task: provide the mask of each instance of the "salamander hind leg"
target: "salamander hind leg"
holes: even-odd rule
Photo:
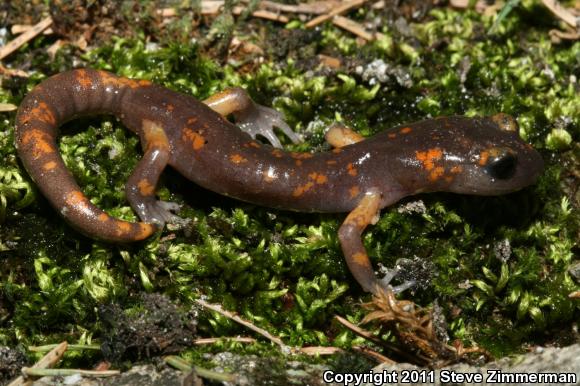
[[[346,126],[340,123],[335,123],[331,125],[325,135],[325,138],[328,143],[335,148],[339,148],[362,141],[364,137]]]
[[[184,220],[175,215],[173,212],[179,210],[179,206],[175,203],[159,201],[155,195],[156,187],[160,176],[167,164],[169,159],[170,149],[169,143],[162,127],[159,123],[147,120],[143,120],[141,131],[141,138],[144,151],[143,157],[129,178],[126,185],[125,191],[132,208],[143,222],[157,224],[162,226],[167,223],[182,223]]]
[[[227,89],[214,95],[203,101],[208,106],[217,112],[224,116],[233,114],[239,127],[254,138],[258,135],[265,137],[273,146],[281,148],[282,146],[274,131],[275,127],[279,128],[293,143],[297,143],[301,141],[297,134],[292,130],[284,120],[283,114],[271,108],[256,104],[250,97],[244,89],[238,87]]]
[[[370,189],[365,195],[354,210],[351,211],[341,226],[338,234],[342,249],[349,269],[357,281],[365,291],[375,294],[387,288],[390,282],[398,272],[395,270],[388,271],[386,275],[382,279],[378,279],[375,274],[367,253],[362,241],[362,233],[368,225],[376,223],[380,209],[382,194],[377,190]],[[414,283],[409,281],[399,286],[390,288],[396,292],[400,292],[407,288],[411,287]]]

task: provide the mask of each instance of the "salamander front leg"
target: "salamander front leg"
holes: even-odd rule
[[[125,189],[128,201],[130,202],[132,208],[143,222],[158,224],[162,226],[166,223],[177,223],[183,220],[171,212],[178,210],[179,206],[174,203],[159,201],[155,195],[156,188],[160,175],[168,163],[169,157],[170,146],[162,126],[158,123],[144,119],[141,134],[141,138],[144,154],[142,158],[128,180]]]
[[[283,119],[283,114],[273,109],[255,103],[243,88],[235,87],[223,91],[214,95],[203,101],[208,106],[215,111],[224,116],[233,114],[239,127],[254,138],[258,135],[264,136],[275,147],[281,148],[282,146],[274,131],[274,126],[283,131],[293,143],[301,142],[300,138],[292,130]]]
[[[372,266],[361,239],[362,232],[370,224],[375,223],[380,209],[381,194],[377,191],[369,191],[363,198],[358,205],[347,217],[340,228],[338,234],[342,249],[344,255],[348,266],[352,274],[365,291],[369,292],[376,293],[380,287],[380,283],[377,279],[373,270]]]
[[[338,234],[341,245],[348,267],[355,278],[365,291],[375,294],[389,286],[389,283],[398,272],[396,269],[388,271],[384,278],[377,279],[367,253],[361,239],[362,233],[369,224],[375,224],[378,219],[382,195],[378,190],[369,190],[365,195],[356,208],[350,212],[340,228]],[[400,292],[414,285],[414,281],[408,281],[397,287],[391,287],[394,292]]]

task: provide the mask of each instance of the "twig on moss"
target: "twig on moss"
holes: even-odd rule
[[[384,343],[379,339],[366,330],[363,329],[350,322],[341,316],[335,315],[335,319],[341,324],[356,334],[376,344],[383,345]]]
[[[70,351],[95,350],[101,350],[101,346],[96,344],[90,345],[72,344],[67,346],[67,350]],[[32,352],[46,352],[55,348],[59,345],[57,344],[48,344],[50,345],[36,346],[28,346],[28,350]]]
[[[301,348],[298,350],[300,353],[313,356],[318,355],[331,355],[345,351],[340,348],[331,346],[308,346],[310,347],[305,347]]]
[[[333,24],[361,38],[367,41],[374,40],[376,36],[383,35],[379,33],[373,34],[365,30],[365,28],[359,23],[343,16],[338,15],[333,18]]]
[[[203,378],[214,380],[220,382],[235,382],[237,378],[234,374],[222,373],[213,371],[197,366],[193,366],[183,359],[177,356],[171,356],[167,356],[163,358],[166,363],[184,372],[189,372],[194,370],[197,375]]]
[[[400,355],[407,357],[409,359],[414,358],[408,354],[404,352],[398,347],[390,343],[381,340],[372,334],[368,331],[357,326],[345,319],[335,314],[335,319],[340,323],[353,332],[358,335],[376,344],[384,347],[390,350],[395,352]]]
[[[10,30],[13,35],[18,35],[22,33],[26,32],[35,27],[31,25],[29,25],[15,24],[11,26]],[[54,32],[51,28],[47,28],[41,33],[44,35],[48,35],[53,33]]]
[[[53,19],[49,16],[38,23],[28,30],[9,42],[4,47],[0,48],[0,60],[4,58],[21,47],[23,45],[34,38],[41,33],[53,23]]]
[[[555,15],[561,20],[578,31],[580,27],[577,23],[578,23],[577,19],[574,14],[567,9],[562,6],[557,0],[542,0],[542,3]]]
[[[201,15],[217,15],[224,6],[224,0],[206,0],[201,2]],[[290,20],[287,17],[271,11],[259,9],[252,13],[252,16],[259,18],[286,23]],[[157,11],[157,14],[163,17],[168,18],[175,17],[178,13],[175,8],[165,8]],[[232,11],[234,15],[240,15],[244,11],[245,7],[235,6]]]
[[[485,356],[487,361],[490,361],[494,359],[493,355],[488,351],[482,348],[478,347],[473,347],[465,348],[460,340],[455,340],[452,344],[456,351],[459,358],[463,358],[468,354],[473,354],[473,353]]]
[[[4,75],[9,77],[14,76],[25,78],[27,78],[31,75],[25,71],[17,69],[7,68],[0,64],[0,74]]]
[[[17,106],[13,104],[9,103],[0,103],[0,112],[9,112],[13,111],[17,109]]]
[[[260,6],[273,11],[290,13],[307,14],[318,14],[316,15],[324,14],[329,12],[333,9],[340,5],[341,1],[328,0],[330,1],[319,1],[308,3],[300,3],[295,5],[289,4],[282,4],[270,1],[261,1]]]
[[[498,8],[498,4],[489,4],[484,0],[478,0],[475,4],[474,9],[479,13],[489,12],[490,8],[494,12],[492,13],[496,13]],[[470,7],[470,0],[450,0],[450,6],[457,9],[466,9]]]
[[[281,15],[280,14],[265,10],[257,10],[252,13],[252,16],[278,22],[284,23],[288,23],[289,19],[285,16]],[[235,15],[239,15],[243,12],[244,8],[242,7],[234,7],[233,12]]]
[[[220,342],[227,341],[239,343],[255,343],[256,339],[249,337],[221,337],[217,338],[203,338],[197,339],[193,341],[193,344],[198,345],[202,345],[219,343]]]
[[[380,363],[395,364],[399,362],[397,362],[373,350],[368,347],[362,346],[353,346],[352,349],[361,353],[379,362]]]
[[[250,322],[243,319],[234,313],[223,309],[220,305],[208,303],[200,299],[197,299],[196,302],[202,306],[218,313],[223,316],[236,322],[254,331],[280,346],[283,348],[287,347],[280,338],[275,336],[271,334],[265,330],[256,326]]]
[[[47,50],[47,52],[50,58],[53,59],[56,55],[56,54],[60,48],[64,46],[67,43],[63,40],[61,39],[59,39],[53,43]]]
[[[62,357],[68,348],[68,344],[65,340],[64,342],[60,343],[44,356],[29,369],[45,369],[54,366]],[[33,381],[32,379],[25,379],[24,376],[19,376],[11,382],[8,386],[28,386],[32,385]]]
[[[98,377],[108,377],[117,375],[121,374],[119,370],[110,370],[98,371],[94,370],[72,369],[50,369],[30,368],[24,367],[22,370],[23,373],[28,376],[38,377],[51,376],[67,376],[74,375],[78,374],[83,376]]]
[[[327,67],[334,69],[338,69],[341,67],[342,63],[340,59],[338,58],[322,54],[320,54],[316,57],[319,59],[320,63]]]
[[[580,32],[575,32],[569,31],[571,32],[562,31],[557,29],[553,29],[549,31],[549,33],[550,37],[553,42],[558,43],[562,40],[576,40],[580,39]]]
[[[332,18],[337,15],[344,13],[354,8],[360,7],[362,5],[367,1],[365,0],[351,0],[336,8],[330,12],[317,17],[313,19],[306,24],[306,28],[311,28],[319,25]]]

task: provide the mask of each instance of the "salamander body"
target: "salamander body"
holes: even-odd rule
[[[22,162],[41,191],[66,220],[86,235],[109,242],[130,242],[147,238],[165,223],[177,219],[171,212],[176,207],[156,200],[155,193],[158,178],[168,164],[191,181],[217,193],[260,205],[303,212],[350,212],[339,232],[342,247],[350,269],[366,291],[375,291],[382,284],[376,279],[360,238],[365,227],[373,221],[379,210],[407,196],[422,192],[444,191],[481,195],[498,195],[518,190],[535,182],[543,168],[542,159],[534,149],[519,138],[515,121],[505,114],[482,118],[444,117],[399,126],[364,140],[346,128],[334,128],[328,138],[335,149],[319,153],[293,153],[259,142],[254,137],[259,133],[279,147],[272,126],[280,127],[294,141],[298,140],[275,111],[253,103],[242,89],[230,89],[202,102],[191,97],[148,82],[118,77],[108,72],[85,69],[80,69],[56,75],[44,81],[26,96],[19,108],[16,120],[16,145]],[[113,218],[90,203],[65,167],[56,145],[58,126],[81,115],[113,114],[141,138],[144,155],[126,184],[127,199],[143,222],[132,223]],[[242,131],[223,117],[233,113]]]

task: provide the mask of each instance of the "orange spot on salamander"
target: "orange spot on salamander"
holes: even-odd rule
[[[360,194],[360,190],[358,186],[354,185],[356,186],[352,186],[349,190],[349,193],[351,198],[354,198]]]
[[[21,141],[23,145],[27,145],[31,144],[32,146],[31,152],[34,159],[37,159],[44,155],[55,152],[55,147],[48,138],[51,138],[48,134],[41,130],[37,129],[27,130],[22,136],[22,140]]]
[[[423,152],[421,151],[416,151],[416,159],[420,161],[426,170],[431,171],[435,166],[435,162],[441,159],[443,155],[442,149],[438,148],[433,148]]]
[[[45,102],[39,102],[37,107],[32,108],[29,113],[30,117],[28,120],[34,119],[43,122],[47,123],[51,125],[56,125],[56,120],[53,112]]]
[[[249,161],[241,155],[239,154],[234,154],[229,157],[231,162],[235,164],[239,164],[242,163]]]
[[[295,159],[295,163],[297,166],[301,166],[303,162],[301,161],[303,160],[298,160],[300,159],[296,160]]]
[[[32,118],[30,114],[28,113],[24,114],[20,114],[17,119],[18,119],[18,123],[23,126],[27,124],[31,119]]]
[[[357,176],[358,172],[357,170],[352,163],[348,163],[347,168],[347,170],[348,174],[354,177],[355,176]]]
[[[135,236],[135,240],[142,240],[148,237],[154,232],[155,232],[155,226],[150,224],[144,223],[138,223],[139,227],[139,229],[136,235]]]
[[[198,150],[202,148],[205,144],[206,142],[205,138],[196,132],[188,128],[184,128],[182,138],[185,142],[187,140],[191,142],[194,150]]]
[[[516,132],[518,129],[518,125],[516,120],[511,116],[504,113],[499,113],[490,117],[491,120],[497,124],[501,131]]]
[[[333,153],[337,154],[342,152],[344,150],[341,148],[336,148],[332,150],[332,154]]]
[[[284,154],[284,152],[278,149],[273,149],[271,153],[274,157],[278,158],[282,158]]]
[[[168,104],[166,107],[166,109],[168,112],[172,112],[174,110],[174,106],[172,104]]]
[[[438,166],[434,168],[429,175],[429,180],[434,181],[438,180],[444,173],[444,168],[440,166]]]
[[[360,266],[370,266],[370,264],[367,253],[361,252],[357,252],[352,255],[352,258],[355,263],[356,264]]]
[[[110,217],[105,213],[101,213],[97,218],[99,220],[97,221],[104,222],[108,221]]]
[[[258,148],[262,147],[260,145],[260,144],[255,141],[249,141],[251,142],[244,143],[242,146],[246,148],[251,148],[249,147]]]
[[[136,184],[139,189],[140,194],[144,196],[152,196],[154,193],[154,186],[146,179],[142,179]]]
[[[75,72],[75,76],[76,80],[80,86],[84,89],[88,89],[92,87],[93,86],[93,82],[89,75],[88,76],[87,71],[80,69]]]
[[[145,80],[136,80],[125,78],[118,78],[118,83],[123,86],[126,86],[132,89],[134,89],[138,88],[142,86],[145,86],[150,84],[150,82]]]
[[[89,208],[88,201],[81,191],[72,191],[67,194],[65,198],[65,201],[69,206],[82,211],[87,211]]]
[[[312,153],[304,152],[291,152],[290,154],[292,158],[297,159],[306,159],[314,157]]]
[[[327,176],[314,172],[308,175],[309,179],[311,180],[302,185],[298,186],[293,192],[293,197],[298,197],[302,195],[306,192],[310,190],[316,184],[325,184],[328,180]]]
[[[48,161],[43,165],[43,169],[46,171],[50,171],[57,167],[57,163],[54,161]]]
[[[397,135],[394,133],[389,133],[388,136],[389,139],[393,139],[396,138]]]
[[[489,156],[489,151],[485,150],[480,152],[479,162],[479,165],[483,166],[487,164]]]
[[[104,71],[99,71],[99,75],[104,86],[108,86],[123,87],[128,87],[132,89],[139,88],[137,87],[147,86],[151,85],[151,82],[147,80],[136,80],[120,77],[118,77]]]
[[[398,131],[402,134],[407,134],[411,132],[412,130],[412,128],[410,127],[405,127],[399,130],[401,131]]]
[[[116,231],[117,235],[120,236],[124,234],[130,233],[132,229],[132,224],[124,221],[117,220],[115,223]]]
[[[107,72],[103,71],[98,71],[98,74],[103,85],[108,86],[119,86],[118,77],[114,76],[111,74]]]
[[[457,166],[453,166],[450,170],[451,173],[456,174],[461,173],[463,170],[462,166],[456,165]]]
[[[318,184],[323,184],[327,182],[328,180],[327,176],[314,172],[309,174],[309,178],[313,180]]]
[[[326,164],[329,165],[336,165],[337,163],[337,161],[335,160],[330,160],[326,161]]]
[[[307,183],[297,187],[293,192],[293,196],[295,197],[299,197],[312,188],[313,185],[314,187],[314,183],[312,182],[307,182]]]

